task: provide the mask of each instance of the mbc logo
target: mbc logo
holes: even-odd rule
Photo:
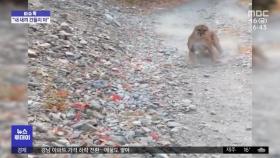
[[[248,16],[251,17],[268,17],[269,16],[268,12],[269,14],[269,10],[251,10],[249,11],[248,12]]]

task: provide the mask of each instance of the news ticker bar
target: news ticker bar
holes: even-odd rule
[[[25,148],[19,147],[15,148],[13,147],[12,151],[17,151],[16,154],[23,154],[28,152],[25,151],[32,151],[28,153],[38,154],[149,154],[147,153],[154,154],[160,153],[179,154],[269,154],[269,147],[265,146],[224,146],[222,147],[35,147]]]

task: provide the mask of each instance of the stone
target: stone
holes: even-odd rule
[[[57,139],[57,143],[61,144],[62,145],[70,145],[69,141],[67,139],[63,138],[58,140]]]
[[[108,44],[103,43],[102,45],[103,49],[108,50],[115,51],[115,48],[112,46]]]
[[[28,57],[33,58],[39,57],[38,56],[38,55],[36,51],[31,49],[28,49]]]
[[[211,111],[210,113],[211,115],[215,115],[217,114],[213,111]]]
[[[70,36],[71,38],[72,34],[70,33],[68,33],[63,30],[61,30],[61,32],[60,30],[58,34],[61,39],[68,40]]]
[[[90,102],[90,108],[94,110],[98,110],[98,111],[102,109],[102,107],[99,101],[93,100],[91,101]]]
[[[106,20],[111,23],[119,27],[122,25],[111,15],[112,14],[106,13],[105,16]]]
[[[105,116],[100,113],[96,111],[92,111],[92,116],[93,116],[98,119],[103,119]]]
[[[108,82],[104,80],[97,80],[92,82],[92,87],[99,89],[104,88],[108,86]]]
[[[127,142],[126,138],[123,136],[115,135],[111,135],[110,137],[112,141],[117,143],[121,145],[125,145]]]
[[[93,120],[84,120],[82,121],[81,121],[73,125],[72,126],[73,129],[81,130],[85,131],[89,131],[94,130],[95,132],[96,128],[96,127],[93,126],[91,121]]]
[[[158,158],[168,158],[170,157],[166,154],[160,153],[162,154],[155,154],[155,156],[153,157]]]
[[[62,131],[58,131],[57,130],[56,135],[61,136],[65,135],[66,134]]]
[[[143,130],[148,133],[151,132],[151,129],[150,129],[146,127],[142,127]]]
[[[66,118],[71,119],[69,120],[73,120],[75,118],[76,114],[74,109],[70,109],[66,114]]]
[[[168,121],[167,126],[171,128],[182,126],[180,123],[174,122],[169,122]]]
[[[49,116],[51,120],[56,121],[61,121],[61,117],[60,114],[62,113],[50,113]]]
[[[249,131],[253,130],[252,129],[251,127],[248,127],[244,130]]]
[[[193,102],[192,101],[188,99],[183,99],[182,102],[184,106],[189,105]]]
[[[113,16],[107,13],[106,12],[105,16],[108,21],[113,21],[114,20]]]
[[[192,104],[189,106],[190,111],[191,110],[196,110],[197,108],[197,106]]]
[[[39,45],[39,47],[44,48],[50,48],[51,46],[51,44],[49,43],[43,43]]]
[[[178,132],[180,128],[176,127],[174,128],[173,128],[169,131],[176,133]]]
[[[81,39],[80,44],[85,45],[89,44],[88,43],[87,41],[83,40],[82,41]]]
[[[127,140],[130,140],[134,139],[134,138],[136,135],[135,131],[128,131],[125,135],[125,136]]]
[[[65,52],[65,56],[70,59],[73,60],[80,59],[81,58],[81,54],[77,52],[73,53],[74,52]]]
[[[141,126],[142,125],[141,121],[137,120],[139,121],[133,121],[132,124],[137,126]]]
[[[34,123],[33,126],[35,126],[36,130],[37,131],[41,133],[46,133],[48,130],[47,126],[45,124],[38,122]]]
[[[72,33],[73,32],[73,28],[70,27],[68,23],[65,22],[61,23],[60,28],[60,29],[65,31],[69,33]]]
[[[59,59],[58,61],[63,64],[69,64],[69,61],[66,59]]]
[[[207,74],[204,74],[203,77],[208,78],[211,76]]]
[[[177,52],[177,48],[165,48],[160,50],[159,49],[159,53],[161,53],[168,56],[172,54],[175,54]]]

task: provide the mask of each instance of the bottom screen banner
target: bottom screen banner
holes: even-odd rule
[[[29,150],[32,150],[34,154],[148,154],[146,153],[154,154],[158,153],[183,154],[268,154],[269,152],[269,147],[265,146],[237,146],[215,147],[125,147],[127,146],[119,147],[102,147],[99,146],[95,147],[34,147]]]

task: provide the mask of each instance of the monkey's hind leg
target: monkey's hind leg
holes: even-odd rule
[[[213,32],[212,35],[213,44],[215,48],[216,48],[220,55],[221,54],[223,53],[223,51],[221,47],[220,42],[216,34]]]
[[[188,55],[189,56],[188,61],[189,64],[192,65],[196,63],[196,55],[194,50],[192,49],[190,49]]]
[[[216,52],[213,47],[209,47],[208,50],[210,54],[212,62],[214,63],[218,63],[218,56]]]

